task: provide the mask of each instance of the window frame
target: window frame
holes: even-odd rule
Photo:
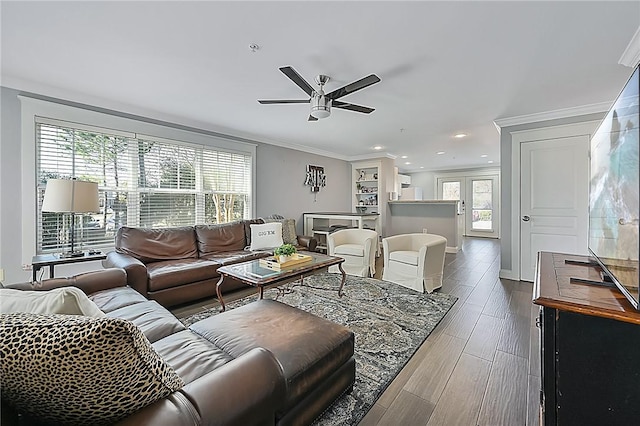
[[[75,126],[83,126],[81,130],[108,129],[109,133],[116,132],[143,135],[161,140],[179,141],[187,144],[200,145],[220,151],[241,153],[250,157],[250,179],[248,192],[250,205],[249,212],[250,217],[255,217],[256,157],[256,144],[245,139],[224,135],[214,132],[171,123],[84,105],[69,105],[44,99],[40,99],[22,94],[18,95],[21,105],[21,154],[22,176],[21,184],[22,194],[22,259],[24,264],[30,264],[32,255],[36,254],[37,244],[37,234],[36,229],[38,221],[37,198],[37,159],[36,120],[50,120],[71,123]]]

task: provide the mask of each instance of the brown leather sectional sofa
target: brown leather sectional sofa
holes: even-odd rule
[[[208,297],[214,297],[216,293],[216,285],[220,277],[217,271],[218,267],[268,256],[271,253],[264,251],[250,251],[245,248],[250,246],[250,225],[264,223],[263,219],[252,219],[217,225],[199,225],[187,227],[152,229],[123,227],[118,230],[115,240],[115,251],[109,253],[103,263],[104,268],[121,268],[127,271],[127,284],[147,298],[155,300],[164,306],[168,307]],[[313,237],[298,236],[298,247],[315,252],[317,242]],[[239,282],[227,282],[223,289],[227,292],[247,287]]]
[[[74,278],[48,280],[41,284],[22,283],[10,287],[26,290],[44,290],[71,285],[81,288],[108,317],[127,319],[140,328],[158,354],[169,364],[185,383],[184,387],[124,418],[117,425],[308,425],[337,398],[352,389],[355,379],[354,334],[345,327],[273,300],[260,300],[198,322],[187,328],[168,311],[156,302],[146,298],[126,285],[126,275],[121,269],[109,269],[80,275]],[[38,424],[38,419],[19,417],[3,399],[2,425]]]

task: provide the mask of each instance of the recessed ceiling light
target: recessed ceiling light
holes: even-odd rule
[[[373,149],[375,150],[379,150],[383,149],[383,147],[378,145],[376,146],[374,146]]]
[[[481,154],[481,158],[485,158],[489,156],[487,154],[483,154],[482,156]]]
[[[490,163],[490,164],[494,162],[493,160],[489,160],[488,163]]]
[[[441,155],[445,154],[445,151],[440,151],[436,152],[437,155]]]
[[[402,155],[401,158],[404,159],[408,158],[408,156],[406,155]]]
[[[408,165],[412,164],[410,163],[412,162],[406,162],[403,164]]]
[[[424,169],[424,166],[420,166],[420,169]]]
[[[457,138],[463,138],[467,136],[467,134],[461,133],[457,133],[459,134],[455,134],[454,137]]]

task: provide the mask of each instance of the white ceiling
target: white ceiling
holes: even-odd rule
[[[286,2],[15,2],[1,1],[1,65],[3,86],[134,113],[142,111],[159,118],[264,142],[300,148],[350,160],[374,155],[373,145],[383,146],[382,153],[397,157],[396,164],[404,171],[458,169],[499,164],[499,136],[493,120],[521,116],[612,101],[633,71],[617,62],[640,25],[640,2],[418,2],[308,1]],[[308,105],[259,105],[256,99],[303,99],[307,96],[277,69],[290,64],[311,84],[316,74],[330,75],[327,92],[375,72],[383,81],[340,100],[377,108],[371,115],[336,109],[328,119],[308,123]],[[453,139],[454,133],[468,133],[465,139]],[[249,46],[256,42],[261,48],[253,54]]]

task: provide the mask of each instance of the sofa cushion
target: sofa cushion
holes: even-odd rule
[[[334,255],[337,256],[345,255],[349,256],[364,257],[364,246],[359,244],[343,244],[335,247],[334,250]]]
[[[147,264],[148,284],[148,290],[153,292],[164,289],[183,285],[215,278],[218,276],[217,271],[219,265],[213,262],[201,259],[184,259],[179,260],[155,262]]]
[[[142,303],[133,304],[110,312],[106,315],[112,318],[117,318],[129,321],[139,328],[148,340],[153,343],[167,336],[185,329],[184,325],[174,316],[157,302],[153,300],[149,300]]]
[[[216,225],[196,225],[195,228],[196,237],[200,256],[204,254],[231,251],[243,250],[246,245],[245,228],[242,222],[233,222]]]
[[[193,258],[197,258],[197,246],[196,242],[195,231],[193,227],[164,228],[157,229],[139,228],[121,227],[116,234],[115,243],[116,251],[120,253],[127,254],[145,263],[157,261]]]
[[[389,253],[389,260],[411,265],[416,266],[418,265],[418,251],[394,251]]]
[[[272,249],[280,246],[283,244],[282,233],[282,223],[278,222],[273,223],[257,224],[253,224],[250,226],[251,230],[251,241],[250,250],[259,250]]]
[[[88,296],[99,308],[102,311],[106,313],[113,311],[122,307],[146,302],[148,299],[143,296],[132,288],[127,286],[108,289],[93,293]]]
[[[184,330],[164,338],[152,344],[157,353],[166,361],[183,380],[187,384],[233,360],[234,358],[204,338],[188,330]]]
[[[0,313],[9,313],[24,312],[38,314],[56,314],[79,315],[94,317],[104,317],[104,313],[87,296],[82,290],[76,287],[64,287],[60,288],[56,288],[46,291],[27,291],[12,289],[0,289]]]
[[[203,256],[202,260],[203,259],[209,260],[216,263],[221,266],[229,265],[252,260],[259,259],[265,257],[271,256],[273,252],[265,251],[243,251],[212,253]]]
[[[158,356],[140,330],[128,321],[110,318],[94,318],[71,315],[49,315],[18,313],[0,315],[0,382],[4,399],[21,411],[45,420],[51,424],[94,425],[110,424],[160,399],[181,388],[184,384],[178,375]]]

